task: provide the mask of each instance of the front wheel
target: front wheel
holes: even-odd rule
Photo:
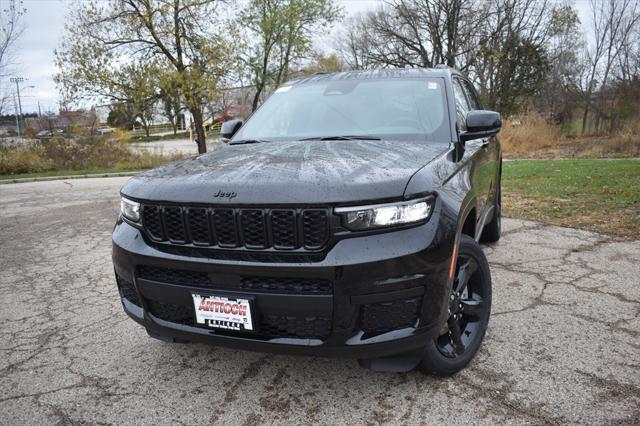
[[[474,239],[466,235],[461,235],[456,264],[456,272],[449,297],[448,316],[440,331],[440,335],[428,343],[418,368],[425,373],[443,376],[455,374],[466,366],[472,359],[478,350],[486,332],[491,308],[491,277],[488,263],[482,249]]]

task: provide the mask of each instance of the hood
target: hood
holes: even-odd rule
[[[321,204],[401,197],[409,180],[415,172],[449,149],[449,144],[402,141],[349,141],[268,142],[239,145],[226,145],[207,154],[169,164],[138,175],[128,181],[122,189],[123,194],[134,198],[170,202],[217,204]]]

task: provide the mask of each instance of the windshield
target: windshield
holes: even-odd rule
[[[446,113],[444,80],[440,78],[419,79],[351,80],[336,80],[281,87],[258,109],[233,138],[234,141],[247,140],[296,140],[337,136],[364,136],[392,140],[417,140],[446,142],[451,140]]]

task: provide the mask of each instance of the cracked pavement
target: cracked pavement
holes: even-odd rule
[[[498,244],[484,247],[490,262],[494,288],[493,312],[486,341],[471,366],[454,377],[441,379],[416,373],[398,374],[373,373],[358,367],[356,360],[282,356],[239,351],[194,344],[167,344],[148,338],[144,330],[124,314],[117,293],[110,256],[110,234],[118,211],[118,190],[127,178],[105,178],[0,185],[0,414],[2,424],[111,423],[159,424],[358,423],[479,423],[640,423],[640,241],[622,241],[585,231],[516,220],[504,220],[504,236]]]

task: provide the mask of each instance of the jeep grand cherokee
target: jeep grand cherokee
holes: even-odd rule
[[[149,336],[172,342],[205,342],[226,347],[293,354],[354,357],[373,370],[406,371],[417,367],[432,374],[451,375],[467,365],[479,348],[489,321],[492,277],[478,241],[496,242],[500,236],[500,197],[501,151],[496,137],[501,125],[500,114],[483,110],[476,91],[466,78],[450,68],[386,70],[320,74],[283,84],[245,123],[233,119],[222,126],[223,146],[215,151],[164,166],[131,178],[121,190],[121,213],[113,233],[113,261],[124,312],[147,329]]]

